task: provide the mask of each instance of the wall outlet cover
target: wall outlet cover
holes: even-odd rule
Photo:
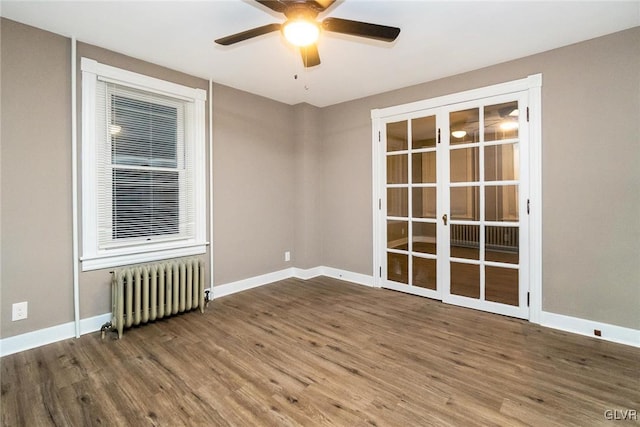
[[[23,320],[21,319],[26,319],[28,314],[28,302],[21,302],[19,303],[14,303],[12,306],[12,321]]]

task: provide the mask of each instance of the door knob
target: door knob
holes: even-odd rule
[[[447,214],[444,214],[442,218],[445,226],[447,225],[447,218],[448,220]]]

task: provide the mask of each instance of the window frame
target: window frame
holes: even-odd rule
[[[82,266],[82,271],[86,271],[184,256],[206,253],[206,183],[205,104],[207,93],[204,89],[193,88],[147,76],[100,63],[92,59],[82,57],[81,61],[82,81],[82,97],[81,190],[82,252],[80,259]],[[184,150],[190,150],[193,157],[192,165],[193,169],[194,233],[192,237],[166,240],[161,239],[124,246],[114,245],[107,248],[100,248],[98,236],[98,153],[96,128],[97,114],[96,101],[98,80],[177,99],[188,103],[185,131],[189,136]]]

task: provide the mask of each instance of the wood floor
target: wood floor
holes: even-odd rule
[[[562,426],[637,425],[639,421],[606,421],[605,411],[640,410],[640,349],[551,330],[523,321],[452,306],[424,298],[322,278],[305,281],[290,279],[212,301],[204,314],[194,312],[126,331],[121,341],[96,333],[1,358],[1,409],[3,426],[163,425],[250,426],[325,425],[352,426],[507,425]]]

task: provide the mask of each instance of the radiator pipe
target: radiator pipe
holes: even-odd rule
[[[101,332],[101,339],[104,339],[107,331],[114,331],[113,325],[111,321],[109,321],[105,323],[102,326],[100,330]]]
[[[75,324],[75,337],[80,338],[80,312],[79,289],[79,265],[78,230],[78,179],[77,138],[77,58],[77,43],[75,37],[71,37],[71,136],[72,166],[72,251],[73,273],[74,322]]]

